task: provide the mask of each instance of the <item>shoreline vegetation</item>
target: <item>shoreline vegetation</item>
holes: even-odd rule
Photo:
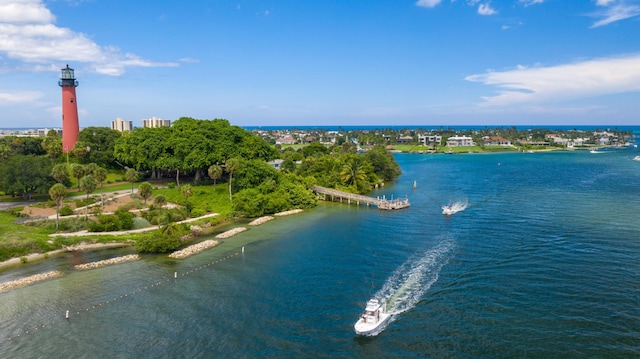
[[[201,235],[212,235],[221,224],[253,217],[248,226],[255,227],[279,217],[315,207],[320,199],[310,188],[319,186],[356,194],[366,194],[399,177],[401,170],[392,153],[451,153],[529,152],[617,147],[628,144],[633,132],[614,129],[579,130],[519,129],[515,127],[470,129],[439,128],[435,129],[365,129],[333,131],[317,129],[246,130],[222,119],[202,120],[184,117],[173,122],[170,127],[139,128],[123,133],[104,127],[89,127],[80,131],[76,145],[69,153],[63,155],[59,133],[52,131],[41,137],[6,136],[0,138],[0,148],[5,148],[4,159],[0,164],[0,208],[10,208],[0,211],[0,261],[0,269],[46,259],[51,255],[77,250],[92,250],[117,246],[135,246],[139,253],[175,253],[194,247],[184,252],[194,254],[217,245],[206,241],[187,246]],[[224,239],[245,231],[248,227],[238,227],[216,235],[216,239]],[[19,197],[26,201],[15,208],[13,201]]]
[[[168,255],[169,258],[178,259],[183,259],[219,245],[222,243],[219,239],[226,239],[234,236],[247,230],[247,227],[237,227],[216,235],[216,240],[210,239],[191,245],[180,250],[175,251]],[[29,261],[48,259],[50,256],[66,252],[86,251],[131,246],[135,245],[133,241],[127,242],[97,243],[88,244],[84,243],[73,245],[60,249],[44,253],[36,253],[28,255]],[[13,289],[48,280],[63,276],[63,273],[59,271],[52,271],[4,282],[0,282],[0,292],[9,291]],[[111,265],[118,264],[141,259],[140,254],[131,254],[98,261],[76,265],[72,268],[76,270],[89,270]],[[278,217],[287,216],[303,212],[299,209],[276,213],[274,216],[266,216],[256,219],[249,224],[255,226],[265,223]],[[20,258],[14,258],[0,263],[0,268],[16,265],[20,264]]]

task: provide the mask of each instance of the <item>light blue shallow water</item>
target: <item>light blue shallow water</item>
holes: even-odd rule
[[[454,358],[571,357],[640,357],[640,163],[632,160],[639,150],[620,150],[596,155],[585,152],[448,155],[396,155],[404,173],[398,182],[372,195],[407,196],[412,205],[409,209],[391,212],[338,204],[324,204],[303,214],[277,219],[232,238],[220,246],[184,260],[171,260],[161,256],[145,256],[143,260],[84,272],[72,271],[73,258],[62,256],[16,271],[0,273],[0,281],[52,269],[63,270],[65,277],[0,294],[0,358],[76,357],[226,357],[241,358],[264,357],[353,357],[357,358],[420,357]],[[373,296],[385,297],[396,315],[385,331],[373,338],[356,337],[352,328],[367,300]],[[440,205],[467,199],[470,207],[448,218],[441,214]],[[95,260],[128,253],[121,249],[87,254],[75,260]],[[64,320],[65,310],[70,310],[70,320]]]

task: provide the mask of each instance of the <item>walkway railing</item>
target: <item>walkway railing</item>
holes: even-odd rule
[[[317,193],[324,195],[326,200],[326,195],[330,195],[333,199],[338,198],[340,201],[347,200],[349,204],[353,201],[360,205],[360,203],[366,204],[367,206],[372,205],[384,210],[401,209],[411,206],[407,198],[398,198],[390,200],[385,198],[374,198],[362,195],[355,194],[319,186],[312,186],[310,189]]]

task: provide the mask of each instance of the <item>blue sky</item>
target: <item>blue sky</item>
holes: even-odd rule
[[[77,93],[81,127],[109,125],[118,116],[141,126],[141,120],[153,116],[173,120],[183,116],[205,119],[224,118],[239,126],[316,125],[640,125],[640,0],[333,0],[315,1],[269,0],[126,0],[0,0],[0,127],[61,127],[60,69],[69,63],[80,83]]]

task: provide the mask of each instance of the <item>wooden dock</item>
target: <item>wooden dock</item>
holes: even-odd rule
[[[380,209],[389,210],[400,209],[409,207],[410,204],[407,198],[385,199],[387,198],[376,198],[345,192],[339,190],[327,188],[319,186],[312,186],[311,189],[315,192],[323,195],[326,201],[326,196],[331,196],[331,200],[339,199],[341,203],[345,199],[349,204],[354,201],[357,205],[364,204],[368,206],[375,206]]]

